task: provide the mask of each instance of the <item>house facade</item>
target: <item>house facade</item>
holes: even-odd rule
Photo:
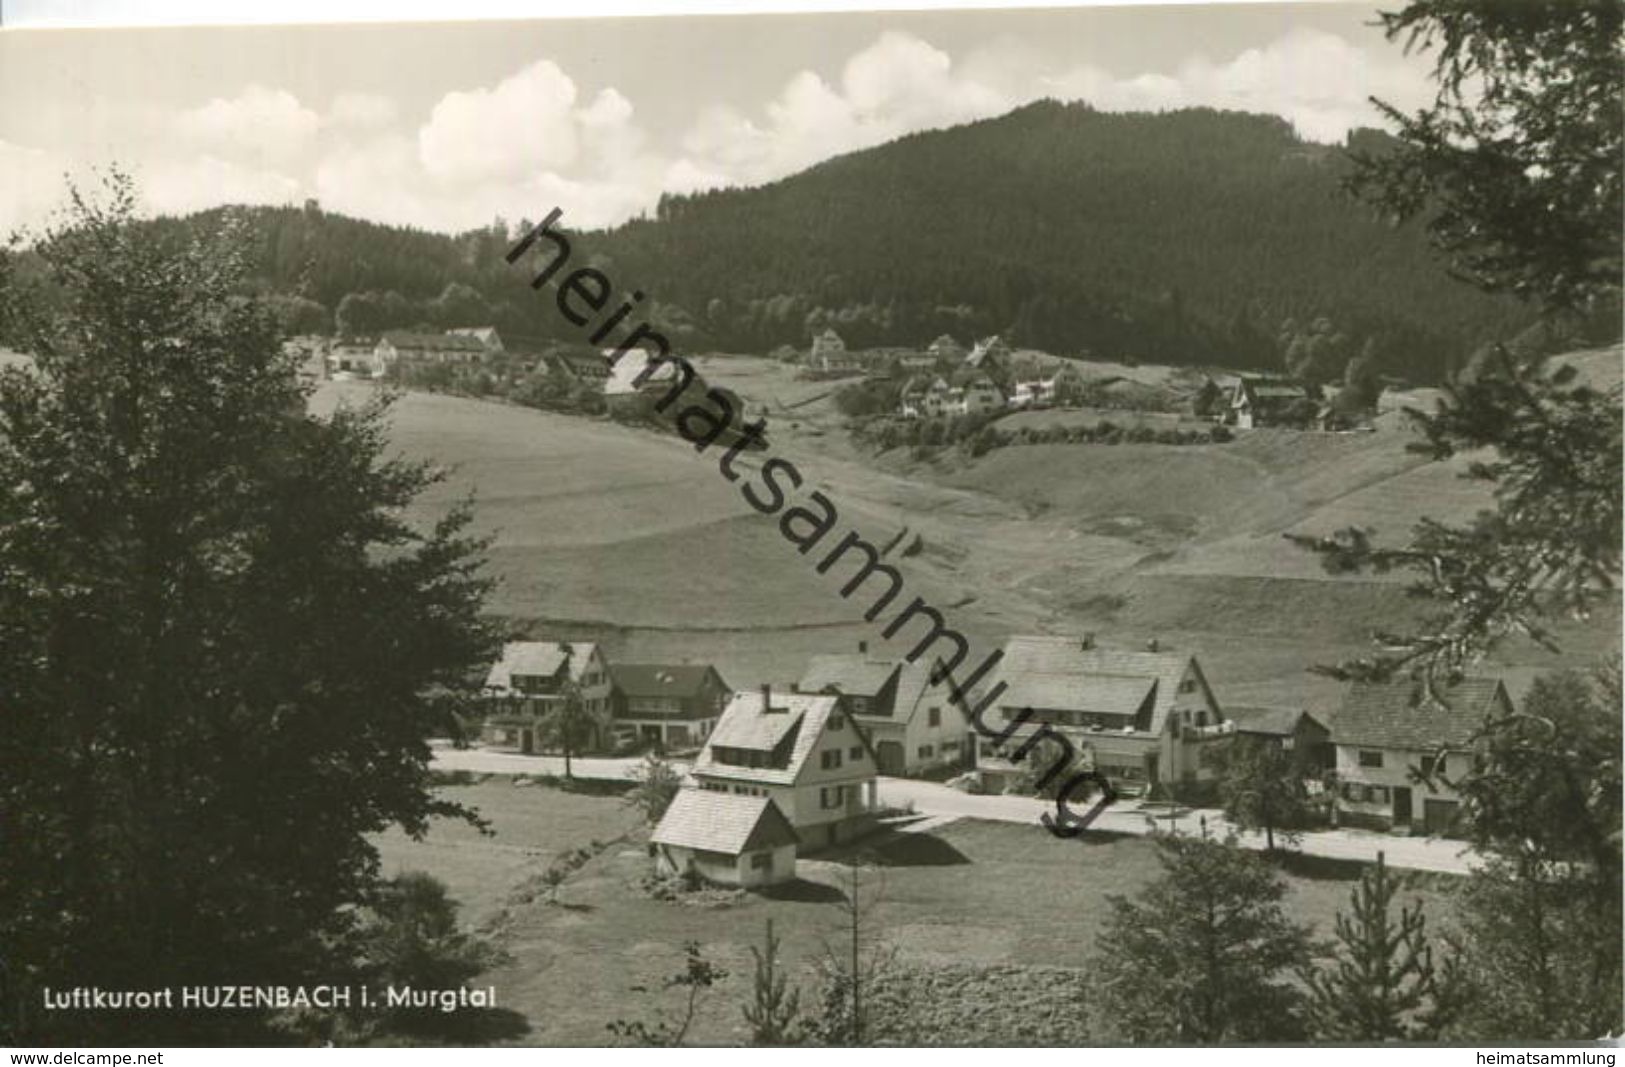
[[[617,734],[626,729],[634,730],[639,741],[662,751],[679,751],[698,746],[709,736],[730,696],[727,684],[712,665],[613,664],[609,667],[611,720]]]
[[[1470,677],[1430,694],[1423,684],[1404,677],[1387,683],[1358,682],[1347,692],[1331,732],[1336,751],[1338,823],[1397,832],[1453,836],[1457,831],[1461,799],[1452,785],[1471,768],[1476,735],[1488,719],[1512,713],[1512,702],[1500,679]]]
[[[1054,406],[1081,386],[1082,374],[1070,363],[1063,363],[1047,375],[1042,375],[1015,382],[1009,405],[1016,408],[1039,409]]]
[[[678,383],[679,368],[675,360],[659,361],[646,349],[636,346],[620,356],[610,368],[602,386],[605,399],[612,413],[636,408],[645,398],[659,399]]]
[[[378,339],[373,337],[336,338],[329,347],[326,356],[327,373],[331,376],[342,373],[363,377],[382,377],[383,369],[377,358]]]
[[[1076,767],[1101,773],[1121,792],[1130,796],[1212,778],[1204,753],[1232,733],[1194,654],[1166,651],[1124,651],[1097,647],[1091,637],[1017,637],[1006,642],[1003,657],[982,692],[992,692],[1002,681],[1004,688],[982,715],[989,728],[1013,730],[1007,739],[978,738],[977,763],[985,784],[1000,788],[1016,776],[1048,770],[1028,760],[1016,763],[1011,757],[1044,727],[1066,738],[1077,754]],[[1033,713],[1022,726],[1015,725],[1027,708]]]
[[[967,725],[963,711],[948,695],[948,685],[930,685],[931,666],[870,656],[865,645],[857,653],[813,656],[797,685],[798,691],[837,695],[843,709],[868,736],[880,775],[915,775],[933,768],[961,764],[971,758]]]
[[[585,749],[601,748],[608,737],[611,685],[606,662],[598,645],[588,642],[524,641],[505,643],[501,658],[489,669],[483,690],[488,709],[482,735],[487,744],[516,748],[527,754],[541,750],[543,721],[565,697],[571,684],[576,688],[589,721]]]
[[[746,887],[771,885],[794,878],[798,836],[780,807],[768,797],[686,787],[677,793],[649,840],[657,872],[674,876],[692,875],[717,884]]]
[[[1291,425],[1296,421],[1295,412],[1306,411],[1305,421],[1311,421],[1318,406],[1315,392],[1301,384],[1281,379],[1241,376],[1235,383],[1231,396],[1227,421],[1242,430],[1274,425]]]
[[[807,364],[814,370],[826,372],[850,370],[858,365],[854,356],[849,353],[843,340],[833,329],[827,328],[813,338]]]
[[[477,341],[482,345],[489,356],[499,356],[504,354],[505,350],[503,342],[497,329],[493,326],[479,326],[456,328],[447,331],[448,335],[469,338]]]
[[[1236,706],[1227,704],[1224,709],[1226,719],[1237,735],[1253,737],[1275,745],[1284,751],[1293,753],[1307,770],[1315,772],[1331,771],[1335,766],[1335,748],[1331,740],[1331,730],[1304,708]]]
[[[871,827],[876,806],[876,764],[867,737],[840,708],[837,696],[778,692],[766,688],[734,694],[690,772],[700,790],[769,798],[779,807],[806,848],[821,848],[858,836]]]
[[[994,381],[985,374],[976,374],[951,391],[948,403],[948,413],[955,415],[981,415],[1001,410],[1007,405],[1003,393]]]
[[[378,342],[374,350],[374,365],[386,374],[402,364],[482,364],[489,354],[484,343],[474,337],[447,333],[420,333],[409,331],[388,331]]]

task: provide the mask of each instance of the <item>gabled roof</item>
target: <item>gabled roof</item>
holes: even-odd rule
[[[398,349],[415,349],[437,351],[460,351],[481,352],[485,351],[485,345],[475,337],[451,334],[418,333],[409,331],[387,331],[383,338]]]
[[[1007,346],[997,334],[978,341],[965,360],[966,364],[974,367],[978,367],[991,358],[1001,358],[1008,355],[1009,350]]]
[[[1131,651],[1089,647],[1077,637],[1017,636],[1007,640],[1002,659],[988,686],[1003,680],[1008,690],[998,698],[1001,707],[1032,707],[1036,710],[1070,710],[1093,714],[1134,715],[1137,729],[1160,734],[1167,715],[1178,695],[1178,685],[1188,670],[1201,677],[1200,669],[1191,653]]]
[[[708,676],[716,673],[711,665],[614,664],[608,668],[614,687],[630,697],[661,697],[692,698],[700,693]],[[717,681],[725,688],[726,684],[717,674]]]
[[[1289,707],[1264,707],[1234,706],[1227,703],[1224,709],[1226,718],[1235,723],[1237,732],[1265,735],[1286,738],[1295,734],[1301,721],[1306,719],[1320,729],[1325,730],[1325,726],[1305,709]]]
[[[551,677],[555,675],[564,662],[564,642],[542,641],[506,642],[501,657],[489,670],[485,685],[486,689],[504,692],[510,689],[510,680],[513,675]],[[569,642],[571,650],[571,677],[578,682],[597,650],[593,642]]]
[[[624,395],[637,393],[641,387],[669,381],[676,378],[679,364],[674,360],[666,360],[658,362],[640,384],[638,379],[653,360],[651,353],[645,348],[635,346],[616,360],[604,385],[605,395]]]
[[[793,784],[801,774],[808,757],[837,707],[837,697],[829,695],[772,692],[772,712],[763,711],[763,694],[755,689],[736,693],[722,713],[693,768],[693,773],[771,784]],[[787,758],[781,767],[744,767],[720,762],[713,757],[715,748],[731,748],[771,753],[782,744],[788,746]]]
[[[873,659],[864,654],[828,654],[813,656],[798,684],[799,691],[810,693],[822,693],[831,689],[845,695],[872,697],[878,695],[900,666],[901,661]]]
[[[678,791],[651,837],[653,843],[738,856],[746,852],[800,843],[793,827],[775,803],[767,796],[750,796],[710,790],[685,788]]]
[[[1499,705],[1510,705],[1500,678],[1471,677],[1439,690],[1438,696],[1443,703],[1429,699],[1424,683],[1403,677],[1386,682],[1357,682],[1350,688],[1338,713],[1333,731],[1334,744],[1361,747],[1435,751],[1442,748],[1463,749],[1470,747],[1473,737]]]

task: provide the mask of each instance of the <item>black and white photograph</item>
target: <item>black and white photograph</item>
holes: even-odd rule
[[[1611,1066],[1624,1028],[1621,624],[1625,0],[1409,0],[794,10],[794,4],[574,6],[296,4],[284,12],[14,0],[0,10],[0,1044],[13,1064],[191,1064],[200,1049],[441,1048],[1095,1048],[1128,1066],[1344,1053],[1431,1062]]]

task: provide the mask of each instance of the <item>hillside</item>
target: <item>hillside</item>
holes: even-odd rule
[[[962,340],[1003,331],[1021,345],[1094,360],[1239,367],[1279,367],[1282,325],[1290,317],[1301,332],[1321,318],[1342,343],[1335,364],[1368,344],[1380,370],[1419,382],[1436,381],[1489,338],[1512,336],[1529,321],[1519,306],[1483,295],[1446,277],[1414,227],[1390,229],[1340,190],[1350,164],[1345,150],[1301,142],[1280,118],[1199,109],[1159,114],[1104,114],[1083,106],[1041,102],[984,122],[919,134],[835,159],[767,186],[663,199],[654,218],[577,238],[577,252],[601,266],[616,283],[650,293],[644,309],[685,350],[761,351],[834,326],[852,346],[922,345],[944,331]],[[529,290],[502,255],[525,220],[494,220],[491,227],[453,236],[347,219],[310,202],[302,208],[218,209],[152,224],[162,236],[216,226],[238,211],[255,246],[255,285],[276,297],[291,331],[374,333],[389,328],[493,323],[520,344],[580,337],[550,302]],[[1368,131],[1354,136],[1357,146],[1382,148],[1383,137]]]
[[[1417,608],[1400,579],[1330,579],[1312,556],[1286,545],[1281,532],[1325,532],[1358,521],[1398,539],[1420,515],[1461,520],[1486,503],[1481,487],[1459,478],[1463,463],[1431,464],[1405,451],[1405,432],[1335,435],[1264,429],[1222,446],[1045,445],[1002,448],[974,460],[956,453],[923,462],[898,451],[875,458],[854,451],[830,402],[781,363],[743,357],[704,359],[699,370],[767,412],[774,454],[792,459],[838,507],[843,521],[881,545],[900,532],[917,551],[897,561],[912,591],[938,606],[978,649],[992,648],[1012,633],[1098,634],[1105,643],[1132,648],[1150,639],[1198,652],[1222,698],[1240,703],[1303,701],[1327,712],[1341,689],[1307,668],[1365,651],[1372,630],[1396,625]],[[492,567],[503,581],[492,606],[517,631],[603,641],[611,654],[638,660],[709,659],[736,687],[795,679],[810,654],[852,650],[860,640],[892,655],[905,651],[861,618],[861,604],[838,597],[842,574],[818,575],[708,462],[681,441],[625,427],[446,396],[407,393],[394,413],[394,442],[406,453],[453,465],[455,474],[428,503],[438,508],[473,490],[481,526],[497,535]],[[1523,682],[1536,667],[1589,662],[1618,645],[1618,606],[1585,626],[1565,626],[1561,661],[1524,645],[1507,647],[1497,662]],[[330,382],[318,398],[323,405],[361,398],[370,386]],[[1599,374],[1610,354],[1585,360]]]
[[[736,348],[760,347],[829,323],[852,344],[917,343],[944,331],[966,336],[1013,328],[1021,343],[1061,353],[1178,364],[1276,365],[1273,339],[1282,321],[1326,318],[1357,347],[1369,338],[1384,369],[1421,381],[1433,380],[1488,337],[1514,332],[1526,319],[1515,306],[1482,295],[1447,278],[1414,227],[1391,229],[1341,191],[1350,162],[1344,150],[1304,143],[1279,118],[1199,109],[1157,114],[1110,114],[1046,100],[992,120],[913,136],[833,160],[763,188],[664,199],[656,219],[630,223],[605,238],[618,275],[702,315],[698,321]],[[1381,150],[1383,137],[1367,131],[1354,137],[1358,146]]]

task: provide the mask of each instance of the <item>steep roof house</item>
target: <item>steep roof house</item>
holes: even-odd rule
[[[486,346],[474,337],[443,333],[423,333],[397,330],[386,332],[375,347],[375,362],[387,372],[401,363],[434,364],[476,364],[484,362],[488,354]]]
[[[690,772],[700,789],[773,799],[795,829],[805,847],[818,848],[855,837],[868,828],[876,802],[876,761],[866,736],[840,707],[837,696],[777,692],[765,686],[759,691],[739,692],[731,699]]]
[[[609,718],[610,679],[605,659],[597,645],[590,642],[522,641],[505,643],[501,656],[489,669],[483,690],[488,710],[482,735],[488,744],[516,747],[527,754],[538,750],[543,720],[567,694],[567,682],[576,686],[583,708],[592,722],[588,732],[588,749],[603,745]]]
[[[456,328],[446,331],[451,335],[471,338],[480,342],[485,348],[487,353],[494,356],[503,354],[505,350],[500,334],[494,326],[481,326]]]
[[[867,736],[874,752],[880,775],[915,775],[934,767],[956,764],[970,757],[965,716],[959,705],[949,698],[948,685],[930,686],[931,665],[871,656],[863,643],[856,654],[814,655],[796,688],[803,692],[833,694]]]
[[[710,734],[730,694],[727,684],[711,664],[614,664],[609,669],[611,684],[611,718],[617,733],[624,729],[635,730],[640,741],[662,750],[683,750],[699,744]]]
[[[1231,397],[1228,421],[1239,428],[1247,429],[1273,425],[1286,425],[1295,421],[1294,414],[1300,410],[1306,412],[1305,421],[1311,421],[1318,408],[1318,392],[1300,383],[1282,379],[1248,376],[1237,378]]]
[[[636,403],[642,397],[661,397],[678,383],[679,366],[674,360],[660,361],[644,347],[634,347],[622,355],[615,361],[603,383],[604,397],[613,411]]]
[[[935,360],[956,363],[962,361],[966,353],[964,347],[954,338],[950,335],[945,333],[930,343],[926,350],[927,354]]]
[[[1489,719],[1511,714],[1513,706],[1504,684],[1498,678],[1470,677],[1430,694],[1422,683],[1404,677],[1387,682],[1356,682],[1348,691],[1332,726],[1338,784],[1337,814],[1340,823],[1394,831],[1452,835],[1459,813],[1459,795],[1448,783],[1459,779],[1470,767],[1477,734]]]
[[[750,795],[687,787],[679,791],[649,839],[659,873],[696,876],[715,883],[748,887],[778,883],[794,877],[798,836],[779,806],[765,795]]]
[[[857,364],[855,357],[849,353],[843,340],[832,328],[827,328],[813,338],[807,364],[813,369],[826,372],[853,369]]]
[[[1002,380],[1007,377],[1012,353],[1010,347],[999,335],[993,335],[977,342],[969,354],[965,357],[964,366],[969,369],[982,371]]]
[[[997,785],[1024,771],[1042,775],[1048,767],[1016,765],[1010,757],[1045,725],[1074,745],[1080,765],[1104,774],[1121,792],[1134,793],[1212,777],[1202,758],[1205,747],[1229,735],[1230,729],[1194,655],[1185,652],[1116,650],[1097,647],[1091,637],[1016,636],[1006,642],[1003,657],[982,692],[991,692],[1001,681],[1006,687],[982,716],[989,729],[1012,728],[1011,736],[1001,742],[981,737],[977,757],[985,780]],[[1016,726],[1026,708],[1033,712],[1024,725]]]

